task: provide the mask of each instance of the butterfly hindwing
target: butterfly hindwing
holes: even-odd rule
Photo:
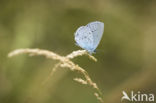
[[[82,27],[79,27],[75,33],[75,40],[78,46],[80,46],[80,47],[89,51],[92,51],[93,47],[92,49],[93,45],[93,35],[89,27],[85,26],[80,26]]]

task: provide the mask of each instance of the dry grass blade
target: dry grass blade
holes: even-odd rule
[[[45,81],[41,84],[45,85],[53,74],[54,74],[58,67],[60,66],[61,62],[60,62],[56,64],[55,65],[51,70],[50,74],[46,80],[43,80]]]
[[[76,50],[78,51],[74,51],[70,54],[66,56],[68,59],[72,59],[79,56],[86,55],[91,59],[96,62],[98,60],[96,58],[91,55],[85,50]]]
[[[103,99],[100,97],[98,93],[94,93],[94,94],[98,100],[102,103],[104,103]]]
[[[88,81],[86,81],[81,78],[74,78],[73,80],[82,84],[85,84],[86,86],[87,82]]]
[[[25,49],[19,49],[15,50],[8,54],[8,57],[17,56],[15,55],[24,54],[28,54],[32,56],[39,55],[45,56],[45,57],[50,59],[64,61],[65,58],[61,56],[60,56],[57,54],[51,51],[45,50],[35,49],[31,49],[27,48]]]
[[[104,103],[102,98],[103,98],[102,92],[101,92],[96,83],[92,81],[90,77],[86,71],[78,65],[72,62],[70,59],[72,59],[76,57],[86,55],[90,58],[95,61],[97,61],[97,59],[89,54],[86,50],[80,50],[74,51],[68,55],[64,57],[65,56],[61,56],[51,51],[38,49],[32,49],[26,48],[28,49],[18,49],[8,54],[8,57],[17,56],[15,55],[24,54],[28,54],[32,56],[39,56],[37,55],[45,56],[47,58],[54,60],[58,60],[59,62],[59,63],[55,65],[51,72],[51,73],[47,79],[44,83],[48,81],[48,80],[51,76],[57,69],[58,67],[67,68],[72,71],[77,71],[83,75],[85,79],[86,80],[84,80],[80,78],[75,78],[74,80],[82,84],[90,86],[97,91],[94,94],[97,99],[102,103]]]

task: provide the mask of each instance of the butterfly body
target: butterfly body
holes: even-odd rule
[[[86,50],[90,53],[94,53],[94,52],[97,47],[98,46],[103,34],[104,30],[104,23],[97,21],[93,22],[92,22],[88,24],[85,26],[83,26],[79,27],[75,33],[75,40],[77,45]]]

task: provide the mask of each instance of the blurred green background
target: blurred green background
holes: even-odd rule
[[[11,50],[22,48],[37,48],[50,50],[62,55],[66,55],[80,48],[75,45],[74,37],[74,33],[78,27],[86,24],[92,21],[101,21],[105,23],[105,29],[103,37],[97,49],[100,51],[93,55],[99,60],[96,63],[84,56],[76,58],[73,61],[78,64],[86,70],[102,91],[104,95],[104,99],[105,103],[121,103],[122,91],[125,90],[126,92],[135,91],[141,91],[141,93],[151,93],[156,94],[156,16],[156,0],[0,0],[0,103],[99,103],[94,96],[92,89],[73,81],[73,78],[80,76],[76,73],[71,72],[67,69],[59,69],[45,86],[41,86],[42,82],[46,79],[54,65],[57,61],[48,60],[43,57],[30,57],[26,55],[20,55],[12,58],[8,58],[7,55]]]

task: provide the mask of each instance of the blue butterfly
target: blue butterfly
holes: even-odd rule
[[[103,34],[104,30],[104,24],[103,22],[95,21],[96,22],[92,22],[86,25],[87,26],[82,26],[77,29],[75,33],[75,37],[76,45],[77,45],[82,48],[86,50],[90,53],[93,54],[91,53],[95,53],[94,52],[97,47],[98,46]]]

